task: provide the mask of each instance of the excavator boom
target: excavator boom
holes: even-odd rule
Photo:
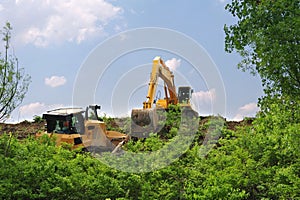
[[[158,122],[167,116],[160,114],[168,108],[169,104],[173,104],[174,105],[178,103],[178,99],[175,85],[174,80],[174,76],[173,72],[169,69],[161,58],[157,56],[154,58],[152,68],[146,100],[143,104],[143,109],[133,109],[131,115],[132,122],[131,127],[131,134],[137,134],[146,133],[146,135],[141,136],[147,136],[147,133],[154,132],[159,128]],[[156,100],[155,97],[159,78],[163,80],[165,93],[165,98]],[[155,108],[152,104],[156,104]]]
[[[187,112],[194,116],[199,115],[191,107],[190,100],[193,91],[190,86],[183,86],[178,88],[178,94],[177,94],[175,85],[173,72],[167,67],[163,60],[159,57],[155,57],[153,61],[152,72],[151,72],[148,90],[145,103],[143,101],[143,109],[133,109],[131,115],[131,135],[139,137],[147,137],[150,132],[156,132],[162,128],[163,124],[158,122],[166,119],[165,111],[168,110],[169,104],[174,105],[179,104],[183,108],[183,112]],[[165,99],[155,99],[156,92],[159,78],[164,81]],[[154,108],[153,104],[157,104]]]
[[[146,95],[147,100],[143,103],[143,109],[148,109],[152,108],[155,101],[155,96],[158,83],[158,79],[160,78],[164,81],[165,91],[165,103],[161,105],[157,105],[166,109],[168,107],[169,103],[176,104],[178,103],[176,89],[174,81],[174,76],[172,72],[170,70],[165,64],[161,58],[157,56],[157,57],[154,58],[152,67],[152,71],[150,76],[150,80],[148,90],[147,97]]]

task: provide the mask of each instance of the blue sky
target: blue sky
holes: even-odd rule
[[[192,0],[188,1],[178,0],[167,0],[163,1],[153,0],[142,1],[138,0],[88,0],[84,1],[74,0],[45,0],[41,1],[29,0],[1,0],[0,5],[0,24],[4,25],[7,20],[13,25],[12,46],[15,54],[18,58],[20,64],[32,78],[29,90],[22,104],[13,112],[10,121],[21,121],[25,119],[32,119],[34,115],[40,115],[47,110],[63,106],[71,106],[74,87],[80,68],[94,49],[100,44],[109,38],[124,31],[146,27],[158,27],[177,31],[191,38],[204,48],[219,71],[224,85],[226,97],[226,109],[225,118],[239,120],[246,116],[254,116],[258,109],[256,105],[257,99],[263,95],[260,78],[238,70],[236,66],[241,58],[236,54],[229,54],[224,51],[224,24],[232,24],[236,21],[224,8],[228,0]],[[194,102],[200,115],[218,114],[211,109],[212,103],[219,96],[213,88],[207,88],[205,84],[205,77],[200,77],[190,72],[192,68],[186,60],[177,55],[155,49],[145,49],[122,56],[112,64],[98,84],[95,94],[95,103],[102,105],[102,113],[115,116],[127,115],[133,107],[141,107],[147,92],[147,84],[153,58],[159,54],[175,73],[175,81],[177,85],[185,82],[181,80],[182,75],[194,89]],[[144,83],[134,91],[129,91],[118,88],[118,84],[126,87],[124,74],[138,68],[136,77]]]

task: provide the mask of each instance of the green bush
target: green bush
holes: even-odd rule
[[[42,123],[40,122],[44,121],[42,117],[37,115],[35,115],[33,119],[34,123]]]
[[[287,109],[285,103],[273,103],[266,112],[261,112],[251,125],[248,124],[239,128],[235,131],[227,129],[219,118],[213,118],[204,123],[205,127],[199,128],[195,136],[193,145],[188,147],[184,139],[190,135],[178,134],[182,130],[172,126],[169,133],[171,137],[167,140],[158,134],[151,134],[149,138],[136,141],[130,141],[125,145],[124,149],[130,152],[150,153],[145,157],[133,157],[129,155],[109,155],[98,160],[87,153],[67,150],[62,147],[56,147],[54,138],[43,137],[39,139],[29,138],[19,141],[12,135],[3,134],[0,138],[0,199],[300,199],[300,152],[299,147],[300,139],[299,108],[295,104],[292,111]],[[209,129],[213,138],[217,133],[221,137],[213,142],[217,143],[204,157],[200,155],[202,143],[194,142]],[[184,153],[167,166],[158,170],[156,168],[165,161],[174,158],[178,149],[187,147]],[[134,172],[130,173],[111,168],[118,164],[119,159],[123,159],[124,163],[117,168]]]

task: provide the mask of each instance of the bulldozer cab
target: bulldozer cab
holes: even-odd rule
[[[101,106],[97,105],[88,105],[90,106],[86,107],[85,114],[85,120],[95,120],[100,121],[100,119],[98,115],[98,112],[97,111],[101,109]]]
[[[82,147],[87,150],[93,152],[115,151],[116,146],[119,148],[130,138],[125,134],[114,131],[110,131],[106,130],[106,126],[104,122],[99,120],[98,116],[97,111],[101,107],[98,105],[89,105],[85,110],[81,108],[61,108],[53,110],[48,111],[42,116],[46,121],[46,132],[49,137],[56,136],[56,145],[58,146],[63,143],[67,143],[72,145],[72,149]],[[44,133],[37,133],[35,137],[41,137]]]
[[[178,90],[178,99],[180,104],[190,104],[190,101],[192,96],[193,90],[192,91],[191,87],[187,86],[181,86],[183,87],[179,87]]]
[[[72,134],[79,134],[83,135],[85,132],[84,123],[84,119],[83,115],[84,111],[80,108],[61,108],[63,109],[58,109],[49,111],[45,114],[43,114],[43,119],[45,119],[47,124],[46,127],[47,133],[51,133]]]

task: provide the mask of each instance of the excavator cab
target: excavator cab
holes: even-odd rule
[[[193,89],[190,88],[192,87],[186,86],[182,86],[178,88],[178,100],[180,104],[190,104],[191,96],[192,98]]]

